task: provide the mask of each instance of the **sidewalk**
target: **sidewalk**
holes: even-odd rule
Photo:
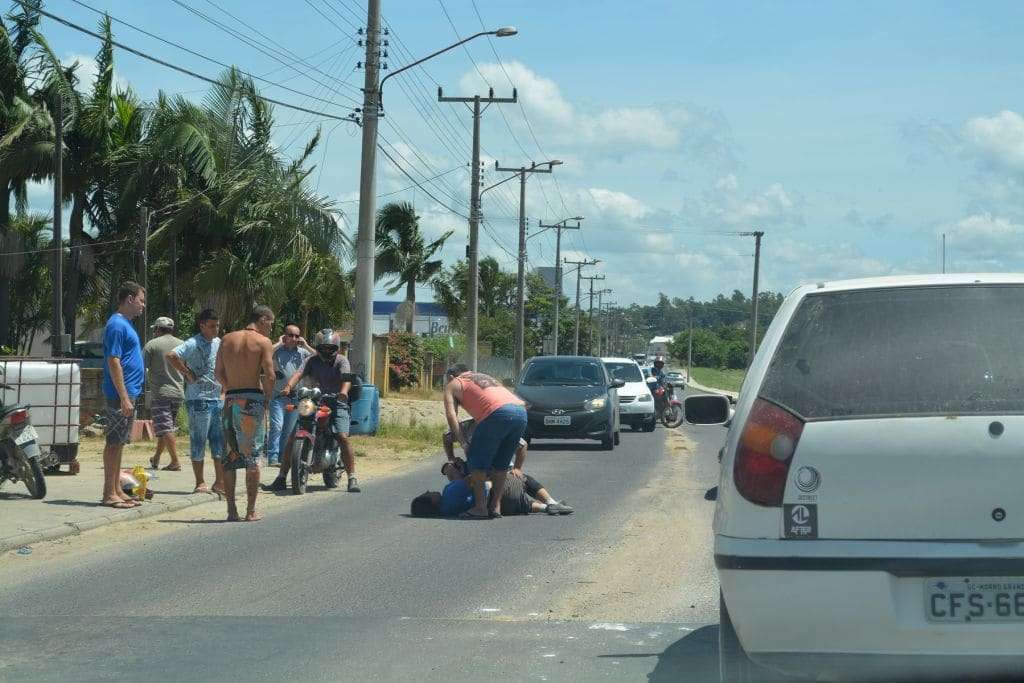
[[[686,378],[687,388],[696,390],[701,392],[714,393],[728,396],[735,399],[738,398],[738,392],[731,391],[702,385],[692,380],[685,371],[681,371]]]
[[[146,470],[150,476],[149,487],[154,493],[153,499],[134,509],[118,510],[99,505],[103,475],[101,454],[103,438],[86,438],[81,442],[79,460],[82,467],[78,475],[61,474],[46,477],[47,495],[43,500],[31,500],[23,483],[6,482],[0,492],[0,553],[38,542],[76,534],[106,525],[158,515],[197,505],[216,504],[222,507],[226,504],[215,494],[194,494],[194,477],[188,456],[187,439],[179,439],[179,454],[182,470],[177,472]],[[153,440],[127,446],[122,461],[122,469],[132,469],[136,464],[147,468],[155,447]],[[245,493],[244,476],[239,476],[235,494],[244,505]],[[207,457],[205,469],[207,485],[213,485],[213,462]],[[263,468],[261,477],[264,482],[272,481],[278,472],[276,468]],[[165,453],[160,466],[170,462]]]

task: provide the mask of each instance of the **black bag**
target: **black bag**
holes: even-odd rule
[[[352,384],[351,385],[348,393],[349,405],[359,400],[361,393],[362,381],[359,375],[355,373],[343,373],[342,378],[342,383],[349,382]]]

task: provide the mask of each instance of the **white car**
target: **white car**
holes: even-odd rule
[[[654,431],[656,423],[654,399],[645,381],[640,368],[634,360],[627,358],[608,357],[601,359],[610,377],[624,381],[625,385],[618,389],[621,423],[630,425],[634,431]]]
[[[983,274],[878,278],[802,286],[789,295],[777,313],[748,373],[733,414],[725,397],[699,396],[685,400],[690,424],[728,424],[714,524],[716,561],[721,589],[720,657],[723,681],[758,681],[782,674],[828,680],[926,680],[984,675],[1021,679],[1024,667],[1024,275]]]

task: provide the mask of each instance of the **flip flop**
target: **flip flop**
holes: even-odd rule
[[[211,493],[210,488],[204,484],[194,488],[193,493]]]
[[[124,501],[119,501],[115,502],[101,502],[100,505],[106,507],[117,509],[131,509],[137,506]]]
[[[180,464],[176,465],[168,464],[168,465],[162,468],[160,468],[164,471],[179,471],[182,469],[181,468]]]
[[[477,515],[467,511],[458,515],[458,519],[465,520],[486,520],[491,519],[491,515]]]
[[[490,511],[488,515],[490,519],[500,519],[502,518],[502,514],[498,512],[492,511]]]

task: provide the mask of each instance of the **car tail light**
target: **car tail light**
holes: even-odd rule
[[[21,410],[16,410],[9,414],[8,419],[12,426],[19,426],[28,421],[29,414],[27,409],[23,409]]]
[[[762,399],[756,399],[740,439],[734,464],[734,479],[737,489],[743,497],[755,504],[776,507],[781,506],[787,477],[791,462],[805,423],[791,413]]]

